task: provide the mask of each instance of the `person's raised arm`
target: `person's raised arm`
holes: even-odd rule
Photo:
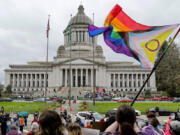
[[[117,121],[115,121],[115,122],[111,124],[108,128],[106,128],[105,132],[115,132],[119,125]]]

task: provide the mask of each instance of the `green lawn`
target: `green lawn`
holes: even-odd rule
[[[9,111],[17,112],[15,111],[19,112],[22,111],[26,111],[30,113],[33,113],[37,110],[40,112],[46,107],[50,104],[49,103],[47,104],[40,102],[0,102],[0,107],[3,106],[4,106],[5,112],[11,112]]]
[[[176,112],[179,107],[180,109],[180,103],[135,103],[133,106],[134,109],[141,111],[142,114],[146,114],[144,113],[146,112],[148,108],[157,107],[155,106],[161,107],[165,109],[170,110]],[[112,110],[123,104],[124,103],[110,103],[106,102],[104,103],[97,103],[96,102],[95,107],[91,104],[93,103],[88,104],[88,110],[100,112],[99,113],[105,114],[108,110]]]

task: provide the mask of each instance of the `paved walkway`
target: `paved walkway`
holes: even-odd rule
[[[71,102],[72,112],[70,113],[75,114],[78,112],[79,106],[81,102],[82,101],[76,101],[76,103]],[[65,108],[69,113],[70,111],[70,107],[68,103],[68,101],[66,101],[66,103],[62,105],[62,109],[64,110]],[[54,111],[57,111],[60,115],[60,108],[58,108]]]

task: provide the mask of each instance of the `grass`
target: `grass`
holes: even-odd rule
[[[17,112],[26,111],[30,113],[34,113],[37,109],[39,112],[42,112],[44,109],[45,108],[51,104],[47,103],[49,104],[46,104],[42,102],[35,102],[37,103],[33,102],[0,102],[0,107],[3,106],[5,110],[5,112],[11,112],[9,111]]]
[[[152,108],[157,106],[162,108],[176,112],[177,112],[177,109],[180,108],[180,103],[135,103],[133,106],[134,109],[141,111],[142,114],[145,114],[148,108]],[[109,110],[113,110],[113,109],[118,107],[119,106],[125,104],[123,103],[110,103],[107,102],[103,103],[96,103],[95,107],[91,104],[93,103],[89,103],[88,106],[88,110],[91,111],[96,111],[100,113],[104,114]]]

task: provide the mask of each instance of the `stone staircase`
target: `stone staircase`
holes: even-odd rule
[[[78,97],[76,96],[80,97],[84,97],[84,96],[86,93],[85,89],[86,90],[90,88],[87,88],[83,87],[85,88],[79,87],[72,87],[71,90],[71,96]],[[69,87],[62,87],[60,91],[58,91],[57,96],[58,96],[61,97],[59,96],[68,97],[69,93]]]

